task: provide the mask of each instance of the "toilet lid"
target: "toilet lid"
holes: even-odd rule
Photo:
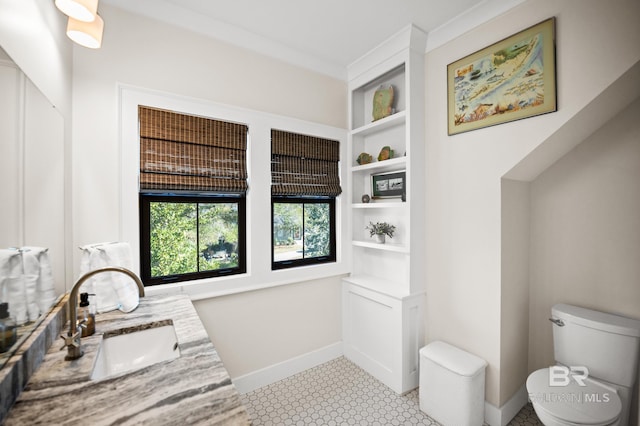
[[[534,371],[528,378],[526,385],[531,401],[537,410],[542,410],[549,415],[567,422],[582,425],[606,425],[611,423],[619,417],[622,406],[621,401],[616,391],[592,379],[586,379],[583,386],[579,385],[573,378],[567,386],[549,386],[549,368]]]

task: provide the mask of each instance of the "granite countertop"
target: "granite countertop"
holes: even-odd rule
[[[142,298],[137,309],[129,313],[117,311],[96,315],[96,334],[82,339],[84,356],[77,360],[65,361],[66,350],[61,351],[62,340],[53,343],[39,368],[34,373],[5,419],[5,425],[46,424],[90,424],[94,425],[129,424],[175,425],[180,424],[208,424],[247,425],[251,423],[248,414],[230,377],[211,342],[188,296],[184,295],[155,295]],[[127,327],[134,327],[169,319],[173,321],[180,351],[179,358],[94,382],[90,377],[103,333]]]

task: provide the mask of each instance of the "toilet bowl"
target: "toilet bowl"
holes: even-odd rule
[[[622,411],[622,401],[614,388],[590,378],[580,380],[580,383],[569,375],[569,384],[561,386],[551,386],[549,378],[549,367],[534,372],[528,377],[526,385],[532,405],[541,422],[547,426],[615,426],[619,425]]]

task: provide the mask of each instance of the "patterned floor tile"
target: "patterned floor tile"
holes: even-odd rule
[[[440,425],[419,409],[419,397],[417,389],[403,396],[399,395],[344,357],[340,357],[326,363],[267,386],[242,395],[243,401],[253,419],[253,426],[308,425],[326,426],[359,425],[373,426]],[[527,404],[509,425],[514,426],[527,426],[540,425],[531,406]]]

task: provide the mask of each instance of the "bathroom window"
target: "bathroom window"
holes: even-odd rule
[[[271,134],[272,242],[272,270],[336,261],[335,206],[337,197],[341,192],[339,176],[339,142],[316,137],[272,129]]]
[[[246,153],[248,129],[245,125],[143,106],[139,106],[140,152],[139,198],[140,220],[141,274],[145,285],[151,285],[246,273],[245,225],[246,221],[245,200],[247,185]]]
[[[272,223],[273,240],[272,269],[278,269],[327,262],[336,261],[335,221],[335,199],[292,198],[272,197]]]
[[[234,197],[197,195],[164,195],[140,194],[141,228],[142,278],[146,285],[151,285],[244,273],[246,271],[244,246],[245,198],[240,196]]]

